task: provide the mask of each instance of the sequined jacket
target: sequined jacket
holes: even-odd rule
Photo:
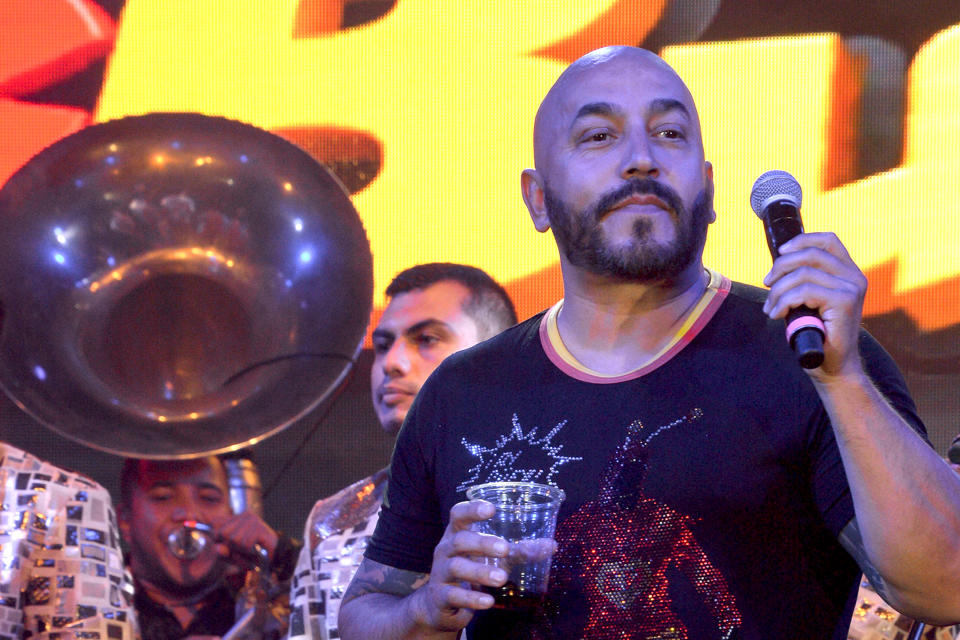
[[[319,640],[338,638],[337,617],[342,596],[361,561],[368,541],[376,525],[387,478],[387,470],[383,469],[316,503],[308,517],[304,533],[305,544],[300,554],[291,585],[291,614],[289,638]]]
[[[109,638],[113,640],[132,640],[138,637],[132,602],[132,582],[123,565],[116,519],[109,494],[101,485],[81,475],[58,468],[4,442],[0,442],[0,604],[0,638]]]

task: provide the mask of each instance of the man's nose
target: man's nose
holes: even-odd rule
[[[410,369],[410,356],[408,346],[401,340],[396,340],[384,355],[383,360],[383,369],[385,374],[394,376],[407,373]]]
[[[654,150],[646,131],[642,131],[627,137],[621,167],[621,178],[626,179],[632,179],[649,177],[656,178],[659,174],[659,168],[654,154]]]
[[[182,498],[176,502],[171,513],[172,519],[179,522],[188,521],[202,521],[202,511],[199,505],[196,501],[189,498]]]

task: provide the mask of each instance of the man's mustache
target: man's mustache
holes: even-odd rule
[[[599,222],[605,213],[622,201],[634,195],[652,195],[660,199],[676,213],[680,212],[683,206],[679,195],[671,188],[651,178],[640,178],[630,180],[618,188],[602,196],[593,209],[594,220]]]

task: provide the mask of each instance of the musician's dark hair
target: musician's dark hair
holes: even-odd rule
[[[140,480],[144,467],[150,464],[157,464],[173,466],[189,464],[195,462],[197,458],[182,460],[162,460],[131,458],[126,458],[121,469],[119,483],[120,499],[116,506],[118,510],[125,510],[130,508],[136,487]],[[214,456],[222,465],[224,457],[237,457],[236,453],[228,456],[222,455]]]
[[[393,279],[384,293],[389,299],[400,294],[425,289],[434,284],[445,281],[457,282],[470,290],[470,295],[463,305],[464,312],[474,320],[478,330],[478,336],[482,339],[486,339],[517,323],[517,314],[513,303],[505,289],[483,270],[467,265],[452,263],[436,262],[416,265],[401,272]]]

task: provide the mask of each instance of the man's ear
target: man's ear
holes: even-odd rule
[[[121,536],[124,540],[130,540],[130,520],[129,505],[122,504],[118,504],[115,508],[117,519],[118,528]]]
[[[709,193],[714,194],[714,176],[712,163],[708,161],[705,161],[705,177],[709,189]],[[710,212],[711,216],[709,222],[711,223],[716,221],[716,211],[711,201],[711,210]]]
[[[521,175],[522,196],[534,225],[538,232],[546,232],[550,227],[545,202],[545,193],[542,175],[534,169],[525,169]]]

